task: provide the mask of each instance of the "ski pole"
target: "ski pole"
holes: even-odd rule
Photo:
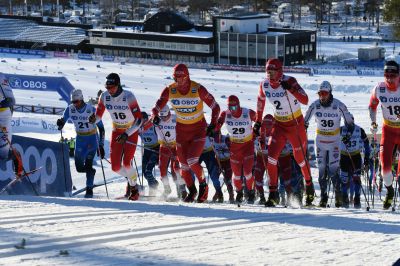
[[[67,185],[66,174],[65,163],[64,146],[64,140],[62,132],[62,128],[60,131],[60,133],[62,142],[60,142],[62,155],[63,163],[64,180],[65,182],[65,190],[67,190]]]
[[[367,198],[362,184],[361,179],[360,180],[360,186],[364,196],[365,200],[367,204],[367,206],[366,210],[369,211],[370,209],[370,207],[369,202]],[[348,150],[347,146],[345,145],[346,152],[349,157],[352,167],[354,173],[355,171],[355,165],[351,155],[350,156],[350,152]]]
[[[376,187],[376,153],[377,141],[377,137],[376,132],[374,132],[373,137],[373,141],[374,145],[373,150],[373,163],[372,180],[372,187],[373,185],[372,192],[372,207],[374,208],[375,191]]]
[[[127,141],[129,140],[125,141],[126,144],[134,145],[134,146],[142,148],[146,150],[148,150],[155,153],[159,154],[160,153],[152,149],[145,147],[142,145],[135,143],[131,141]]]
[[[398,181],[400,170],[400,158],[398,158],[398,163],[396,176],[395,181],[395,185],[394,198],[392,208],[393,213],[395,210],[396,199],[398,195],[397,186],[398,188]]]
[[[107,184],[105,176],[104,167],[103,165],[101,156],[100,151],[99,142],[97,134],[97,133],[96,131],[96,135],[97,149],[100,156],[100,160],[102,171],[104,181],[107,197],[109,200],[109,196]]]
[[[13,156],[17,156],[17,152],[16,151],[12,145],[8,137],[8,132],[6,131],[6,127],[2,127],[2,131],[9,146],[10,146],[11,152],[15,155]],[[23,172],[23,176],[26,176],[27,179],[31,185],[32,189],[36,195],[37,196],[39,196],[39,194],[35,188],[26,171],[23,165],[21,165]],[[1,86],[0,87],[2,90],[4,95],[4,92]]]

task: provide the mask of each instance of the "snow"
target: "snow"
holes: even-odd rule
[[[284,208],[266,208],[259,206],[220,204],[188,204],[180,202],[166,202],[156,198],[142,197],[138,203],[112,199],[124,193],[126,181],[122,179],[107,186],[111,200],[107,199],[104,187],[94,188],[95,198],[90,200],[78,196],[74,198],[62,198],[1,195],[0,244],[0,265],[261,265],[297,265],[312,264],[367,265],[390,265],[399,258],[395,248],[400,245],[400,225],[398,212],[382,211],[382,202],[376,197],[375,209],[365,212],[365,204],[362,199],[363,210],[330,208],[324,209]],[[115,63],[53,58],[24,57],[19,62],[15,56],[0,53],[0,59],[5,59],[7,63],[0,63],[0,72],[37,75],[65,76],[78,89],[82,89],[86,100],[91,97],[95,98],[99,89],[103,89],[105,76],[111,72],[119,73],[125,88],[134,92],[142,109],[149,113],[164,86],[171,82],[172,67],[131,64],[119,65]],[[309,95],[311,102],[317,99],[316,89],[323,80],[328,80],[332,83],[335,96],[346,104],[354,115],[356,122],[368,132],[370,122],[367,109],[371,90],[383,77],[357,76],[329,76],[293,74]],[[260,73],[190,69],[192,79],[201,83],[215,96],[222,109],[226,109],[226,97],[232,94],[238,95],[242,105],[255,109],[258,85],[265,73]],[[15,90],[16,101],[22,104],[39,103],[44,106],[66,107],[58,95],[21,90]],[[57,141],[61,135],[39,133],[27,127],[18,134]],[[74,185],[78,188],[84,187],[84,175],[76,173],[72,158],[70,162]],[[56,122],[57,116],[14,113],[15,117],[39,117],[48,121]],[[116,176],[107,162],[103,161],[106,179]],[[111,125],[109,116],[105,114],[106,139],[110,137]],[[101,169],[97,161],[96,183],[102,180]],[[63,136],[73,136],[73,127],[69,124]],[[27,241],[24,249],[17,249],[13,246],[20,244],[23,238]],[[313,138],[315,127],[313,122],[309,129],[309,138]],[[317,169],[311,168],[318,191]],[[140,170],[141,152],[137,150],[136,157]],[[210,199],[215,191],[210,184]],[[205,107],[206,115],[209,119],[210,110]],[[271,107],[267,105],[266,113],[271,113]],[[155,176],[160,177],[157,168]],[[176,192],[173,186],[173,197]],[[303,106],[303,114],[307,107]],[[225,199],[227,193],[224,187]]]

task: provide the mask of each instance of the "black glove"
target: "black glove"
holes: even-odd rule
[[[125,132],[121,134],[122,135],[117,136],[116,141],[121,144],[124,144],[126,141],[128,137],[128,136]]]
[[[286,81],[281,81],[281,85],[284,90],[292,91],[293,89],[291,85]]]
[[[89,121],[92,125],[93,124],[96,122],[96,116],[93,112],[93,114],[89,116]]]
[[[99,147],[97,151],[97,155],[102,159],[104,159],[105,155],[104,145],[103,147],[103,145],[99,145]]]
[[[58,130],[62,130],[63,126],[64,128],[65,122],[63,118],[59,118],[61,119],[58,119],[56,123],[58,127]]]
[[[260,132],[261,124],[260,122],[255,122],[253,126],[253,131],[256,136],[260,136]]]
[[[342,137],[342,142],[347,145],[350,141],[351,137],[350,135],[346,135]]]
[[[215,125],[211,124],[207,127],[206,134],[208,137],[213,137],[215,133],[214,131],[215,127]]]
[[[157,126],[159,125],[160,121],[160,117],[158,116],[154,116],[152,119],[152,123]]]
[[[10,107],[10,102],[9,98],[7,98],[3,99],[0,103],[0,107],[2,108],[6,107]]]

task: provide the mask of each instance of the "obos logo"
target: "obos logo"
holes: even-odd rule
[[[316,116],[318,117],[322,117],[322,113],[320,112],[316,112]]]
[[[12,88],[19,88],[38,89],[47,89],[47,82],[43,81],[24,80],[14,77],[12,77],[9,79],[9,83]]]
[[[179,105],[180,103],[180,101],[176,99],[171,100],[172,104],[175,105]]]
[[[381,95],[380,100],[381,102],[386,103],[387,102],[387,98],[382,96]]]
[[[106,109],[108,110],[112,110],[113,108],[113,106],[109,104],[106,104]]]

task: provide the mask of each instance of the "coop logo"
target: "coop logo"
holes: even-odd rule
[[[24,80],[22,80],[19,78],[12,77],[9,79],[9,83],[12,88],[17,88],[36,89],[47,89],[47,82],[43,81]]]
[[[25,150],[18,144],[13,144],[14,148],[22,155],[23,163],[30,166],[28,169],[36,169],[43,166],[50,165],[50,167],[47,167],[29,175],[30,181],[33,183],[40,182],[41,186],[45,190],[46,186],[51,184],[55,182],[57,175],[59,170],[57,166],[57,159],[55,154],[53,150],[49,148],[44,149],[43,151],[34,146],[28,146]],[[0,182],[8,179],[13,171],[11,162],[6,164],[6,169],[0,169]]]

